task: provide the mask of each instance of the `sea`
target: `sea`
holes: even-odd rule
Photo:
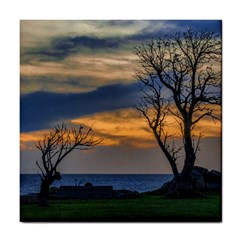
[[[166,182],[172,179],[174,175],[168,174],[62,174],[62,179],[54,182],[51,186],[55,187],[66,186],[84,186],[85,183],[89,182],[93,184],[93,186],[113,186],[113,190],[119,190],[123,189],[132,191],[136,191],[140,193],[155,190],[159,188]],[[41,181],[39,176],[35,174],[20,174],[20,195],[26,195],[39,192],[40,185]]]

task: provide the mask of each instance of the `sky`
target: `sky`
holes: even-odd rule
[[[20,24],[20,146],[21,161],[20,168],[21,173],[36,173],[38,170],[35,162],[41,158],[40,152],[36,149],[35,144],[48,129],[63,121],[74,126],[82,124],[86,127],[92,126],[96,135],[103,138],[102,144],[89,151],[74,151],[58,166],[61,173],[171,173],[171,170],[146,123],[133,108],[141,95],[136,77],[134,73],[137,68],[137,58],[133,52],[133,46],[153,38],[184,31],[190,27],[199,30],[213,30],[217,33],[221,33],[221,21],[159,21],[122,20],[90,21],[22,20]],[[213,122],[209,119],[203,119],[196,129],[196,133],[202,131],[204,135],[201,144],[201,150],[197,156],[196,165],[218,170],[221,170],[221,124]],[[172,129],[178,129],[172,120]],[[182,167],[182,162],[178,162],[179,171]]]

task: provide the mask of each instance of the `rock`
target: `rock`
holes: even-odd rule
[[[222,184],[221,185],[222,181],[222,176],[221,172],[214,170],[213,170],[209,172],[203,177],[205,177],[206,189],[211,190],[221,190]]]
[[[87,187],[92,187],[94,185],[92,183],[88,182],[87,183],[86,182],[84,186]]]
[[[213,169],[210,173],[213,175],[220,177],[222,176],[221,172],[214,170]]]
[[[59,189],[58,187],[50,187],[49,190],[49,195],[54,195],[58,193]]]
[[[185,196],[190,195],[191,197],[192,191],[212,191],[220,191],[221,189],[222,176],[221,172],[214,170],[210,171],[207,169],[202,167],[196,166],[194,166],[191,176],[192,182],[190,181],[180,181],[177,185],[174,183],[174,179],[163,184],[161,188],[154,191],[148,193],[148,194],[155,195],[159,195],[166,194],[170,196],[176,197],[180,197],[180,195]]]
[[[192,173],[193,187],[194,189],[199,190],[221,190],[221,180],[222,176],[221,172],[214,170],[209,171],[206,169],[201,167],[195,166],[193,169]]]
[[[193,173],[192,180],[192,185],[193,189],[199,190],[203,190],[207,187],[206,186],[204,178],[204,175],[194,175]]]
[[[173,179],[169,181],[163,184],[163,185],[158,191],[159,194],[164,194],[170,191],[171,191],[172,187],[173,189],[175,185],[175,183],[174,179]]]
[[[219,182],[211,183],[207,182],[206,184],[206,188],[207,190],[220,191],[221,189],[221,183]]]
[[[210,182],[216,182],[221,181],[221,173],[215,170],[213,170],[209,172],[205,175],[205,181]]]
[[[174,179],[171,180],[163,184],[164,185],[160,188],[163,190],[165,190],[166,188],[166,190],[170,188],[168,187],[171,187],[174,183]]]
[[[119,190],[113,190],[113,195],[112,193],[113,198],[126,198],[127,197],[126,193],[122,192]]]
[[[196,166],[194,166],[193,169],[193,173],[199,173],[204,175],[205,174],[208,172],[208,169],[202,167]]]
[[[124,190],[113,190],[113,198],[134,198],[138,196],[140,194],[136,191]]]
[[[28,204],[37,203],[39,202],[38,198],[38,194],[30,194],[28,195],[20,196],[20,204]]]
[[[209,172],[208,171],[208,170],[202,167],[195,166],[193,169],[192,174],[192,188],[198,190],[204,190],[206,188],[205,179],[204,175]]]
[[[113,187],[111,186],[92,186],[88,185],[86,186],[60,186],[58,194],[56,196],[57,198],[62,199],[107,199],[112,198]]]

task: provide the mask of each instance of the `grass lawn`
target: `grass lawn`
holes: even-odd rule
[[[53,200],[49,202],[49,207],[40,207],[35,204],[20,205],[20,221],[25,222],[221,222],[221,196],[217,195],[206,197],[206,198],[184,199],[168,199],[157,196],[144,196],[134,199],[121,199],[99,200]]]

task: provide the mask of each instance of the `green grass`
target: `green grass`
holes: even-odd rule
[[[217,222],[221,221],[221,197],[216,195],[210,197],[189,199],[168,199],[157,196],[145,196],[135,199],[122,199],[100,200],[51,200],[48,207],[40,207],[35,204],[23,205],[20,206],[20,220],[24,222],[75,222]]]

